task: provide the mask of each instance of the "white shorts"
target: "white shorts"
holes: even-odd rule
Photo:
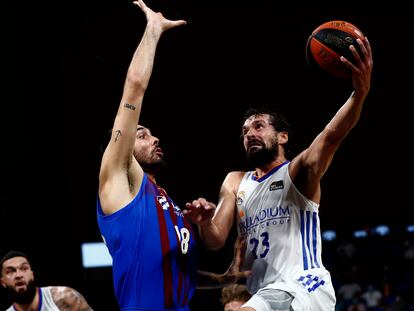
[[[284,291],[293,296],[291,306],[293,311],[334,311],[335,309],[336,299],[330,275],[328,271],[319,269],[313,270],[307,270],[305,274],[297,275],[288,282],[278,282],[272,283],[257,291],[248,302],[246,302],[242,307],[249,307],[253,308],[257,311],[274,311],[271,306],[276,304],[285,306],[286,302],[282,299],[287,299],[287,296],[280,298],[279,291]],[[272,290],[275,294],[272,295]]]
[[[244,307],[250,307],[256,310],[265,311],[271,311],[275,310],[284,311],[289,311],[293,310],[291,306],[293,297],[290,293],[276,289],[269,288],[265,287],[259,291],[249,299],[246,303],[241,306]]]

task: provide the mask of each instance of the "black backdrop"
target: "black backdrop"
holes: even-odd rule
[[[405,7],[395,1],[390,5],[363,9],[351,4],[314,2],[300,3],[285,3],[263,0],[253,2],[235,1],[216,3],[210,1],[148,0],[147,4],[169,17],[187,19],[188,25],[164,33],[158,48],[153,75],[144,101],[141,121],[159,137],[170,165],[158,179],[179,205],[200,195],[215,201],[222,181],[229,170],[246,168],[239,138],[241,117],[246,108],[264,103],[276,106],[288,116],[295,130],[294,140],[297,151],[307,146],[351,93],[350,83],[320,74],[308,66],[305,57],[305,45],[310,32],[320,24],[329,20],[346,20],[358,26],[371,41],[375,63],[371,91],[358,124],[343,143],[323,181],[321,213],[322,229],[348,230],[383,223],[399,228],[410,222],[411,151],[413,124],[410,112],[413,61],[412,22]],[[100,241],[95,214],[95,203],[101,139],[112,124],[119,102],[127,67],[145,26],[144,14],[128,0],[60,3],[15,3],[5,27],[5,47],[2,113],[2,183],[0,195],[0,254],[10,249],[19,249],[31,254],[35,263],[37,280],[42,284],[70,285],[81,290],[98,310],[112,310],[114,304],[109,270],[84,271],[81,267],[80,243]],[[231,257],[232,236],[226,249],[216,254],[200,250],[200,268],[223,272]],[[198,292],[194,301],[197,310],[217,299],[217,291]]]

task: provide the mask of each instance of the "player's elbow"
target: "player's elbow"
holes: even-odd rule
[[[220,245],[222,244],[218,245],[212,246],[207,246],[206,248],[211,251],[217,252],[218,251],[222,248],[223,248],[224,245]]]
[[[140,90],[143,92],[145,91],[148,85],[148,81],[138,74],[137,73],[129,72],[127,75],[126,79],[126,83],[125,86],[133,89]]]
[[[213,238],[205,239],[204,240],[205,248],[212,251],[217,251],[224,247],[226,240],[219,237],[216,238],[212,239]]]

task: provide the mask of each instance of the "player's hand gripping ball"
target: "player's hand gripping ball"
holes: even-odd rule
[[[322,24],[314,30],[309,37],[306,46],[306,57],[309,65],[313,65],[315,62],[321,68],[333,76],[341,78],[349,78],[351,74],[350,70],[341,62],[340,57],[343,56],[353,63],[355,61],[349,46],[353,45],[360,54],[359,44],[355,41],[358,39],[364,40],[364,35],[356,26],[346,21],[334,20]]]

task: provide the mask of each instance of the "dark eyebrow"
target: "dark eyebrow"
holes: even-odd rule
[[[138,127],[137,130],[137,132],[142,131],[145,133],[148,133],[146,134],[151,135],[151,133],[150,129],[143,127]]]
[[[30,267],[30,266],[29,262],[25,261],[23,262],[22,262],[18,265],[17,266],[9,265],[5,265],[4,268],[6,269],[11,268],[16,269],[18,267],[26,266]]]
[[[9,266],[4,266],[5,271],[6,270],[15,269],[15,267],[11,265],[7,265]]]
[[[265,120],[259,119],[260,120],[255,119],[253,120],[252,120],[250,124],[253,125],[259,123],[266,122]],[[244,129],[248,127],[249,126],[243,125],[242,129]]]

